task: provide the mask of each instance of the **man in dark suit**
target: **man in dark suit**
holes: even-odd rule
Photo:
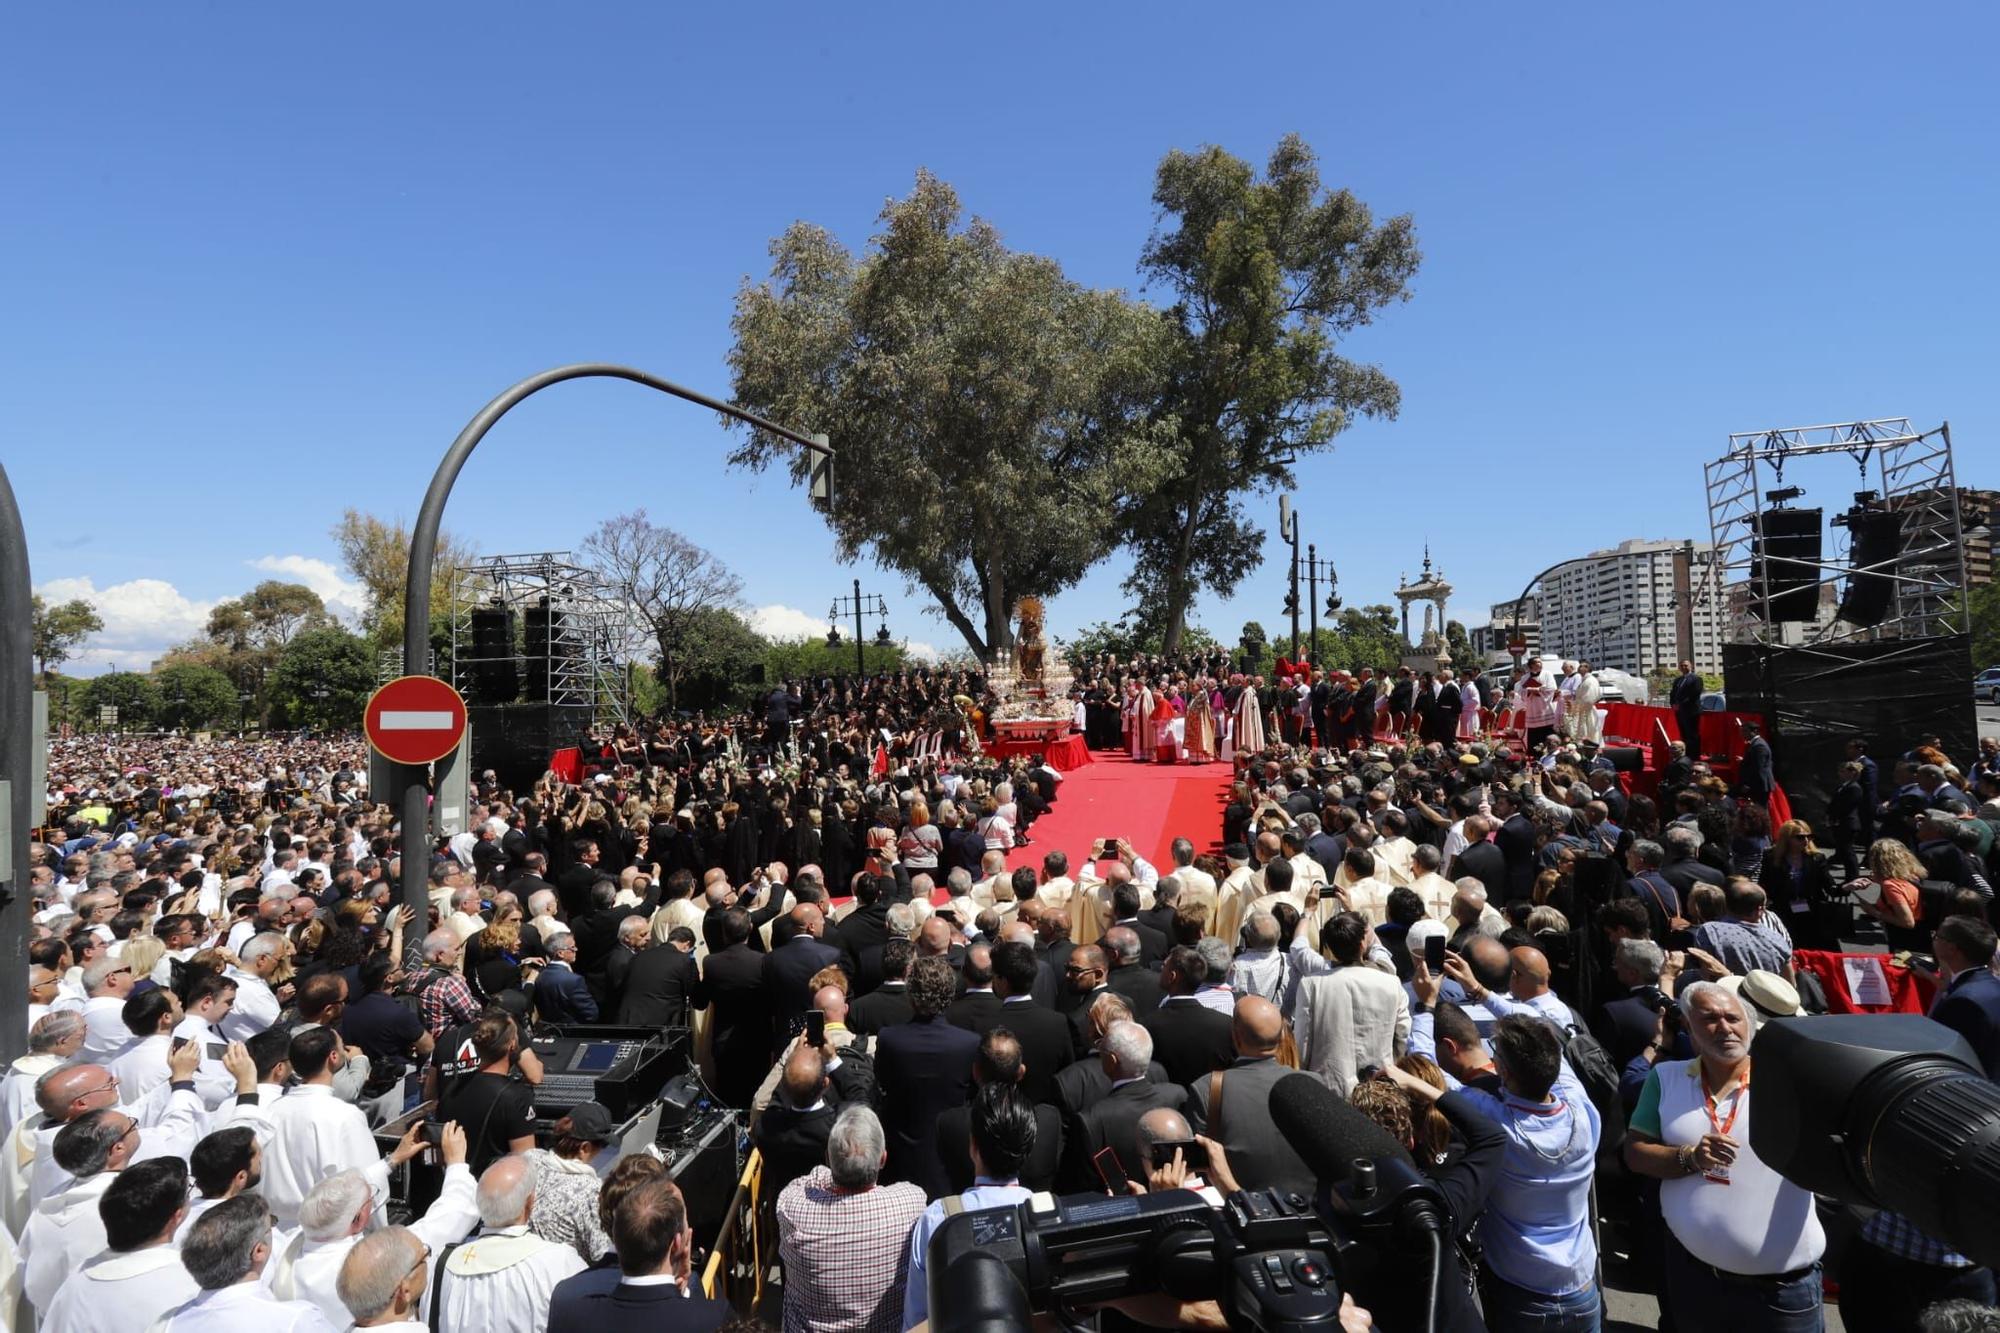
[[[972,1064],[980,1038],[945,1021],[944,1012],[953,998],[954,977],[946,960],[927,956],[911,963],[908,992],[913,1011],[912,1020],[883,1030],[876,1038],[875,1072],[882,1099],[882,1119],[888,1143],[888,1183],[907,1180],[919,1184],[935,1199],[949,1188],[936,1149],[936,1123],[944,1110],[965,1104],[970,1096]]]
[[[1745,743],[1739,766],[1739,782],[1748,798],[1760,806],[1767,804],[1776,785],[1772,751],[1758,724],[1746,719],[1739,722]]]
[[[1667,853],[1659,843],[1646,839],[1634,840],[1627,851],[1628,891],[1646,910],[1649,936],[1656,941],[1667,941],[1673,929],[1672,921],[1681,915],[1680,891],[1661,871]]]
[[[1137,937],[1140,947],[1139,963],[1150,972],[1156,972],[1171,943],[1169,935],[1139,921],[1141,894],[1138,885],[1127,878],[1115,884],[1111,891],[1112,927],[1129,929]]]
[[[1675,714],[1680,737],[1691,755],[1698,759],[1701,754],[1699,731],[1703,685],[1701,676],[1695,672],[1692,661],[1684,660],[1679,663],[1679,673],[1671,687],[1668,701]]]
[[[1510,900],[1511,882],[1506,856],[1496,844],[1488,840],[1488,835],[1495,827],[1490,817],[1475,815],[1464,821],[1465,836],[1471,841],[1453,860],[1449,877],[1455,880],[1469,877],[1478,878],[1486,889],[1489,902],[1500,903]],[[1528,897],[1532,889],[1532,876],[1522,897]]]
[[[2000,980],[1990,970],[1996,951],[1996,932],[1984,921],[1971,915],[1946,917],[1934,933],[1933,948],[1941,973],[1947,977],[1943,994],[1931,1010],[1932,1019],[1964,1036],[1982,1062],[1988,1079],[2000,1078]]]
[[[787,1058],[775,1096],[757,1120],[750,1137],[765,1159],[766,1180],[774,1192],[826,1161],[828,1139],[842,1102],[832,1090],[821,1051],[800,1041]]]
[[[616,1019],[619,1024],[652,1027],[676,1027],[688,1024],[692,1010],[704,1006],[707,996],[692,955],[692,941],[686,948],[671,942],[651,945],[636,956],[627,976]]]
[[[1010,1031],[1017,1040],[1025,1066],[1020,1088],[1034,1103],[1054,1102],[1056,1075],[1073,1057],[1073,1035],[1068,1019],[1034,1000],[1031,993],[1040,971],[1031,946],[1022,941],[1007,941],[993,948],[994,992],[1002,1001],[997,1025]]]
[[[1277,1128],[1268,1108],[1269,1093],[1275,1082],[1299,1072],[1278,1063],[1275,1057],[1283,1034],[1283,1019],[1276,1005],[1260,997],[1247,996],[1237,1001],[1232,1022],[1233,1060],[1224,1067],[1192,1080],[1187,1112],[1196,1129],[1224,1145],[1232,1171],[1244,1189],[1281,1188],[1311,1194],[1315,1175]]]
[[[1170,948],[1174,940],[1177,906],[1180,895],[1180,882],[1170,874],[1161,878],[1154,891],[1155,906],[1136,913],[1136,924],[1158,934],[1163,942]]]
[[[1689,892],[1697,883],[1707,883],[1721,887],[1725,881],[1721,872],[1697,859],[1703,842],[1701,836],[1693,827],[1673,825],[1664,830],[1662,837],[1665,859],[1658,872],[1678,892],[1680,903],[1685,903]]]
[[[914,954],[914,946],[909,939],[893,935],[880,947],[879,956],[883,979],[879,985],[851,1003],[848,1020],[848,1027],[858,1034],[877,1033],[894,1024],[907,1022],[912,1015],[907,989],[907,973]]]
[[[1649,986],[1656,994],[1664,956],[1660,946],[1651,940],[1627,938],[1618,942],[1613,954],[1613,972],[1628,993],[1603,1005],[1593,1026],[1597,1039],[1611,1057],[1614,1067],[1621,1069],[1653,1043],[1658,1028],[1659,1014],[1643,993]]]
[[[613,1012],[621,1007],[632,965],[652,941],[649,920],[643,917],[627,916],[619,923],[617,934],[617,942],[604,963],[604,990],[602,1008],[607,1012]]]
[[[610,999],[607,970],[608,961],[617,944],[621,925],[630,915],[648,919],[659,904],[657,887],[650,888],[641,903],[635,906],[619,906],[616,901],[619,891],[617,881],[605,879],[597,882],[590,890],[592,911],[580,917],[572,918],[571,927],[577,942],[576,969],[588,982],[601,1007],[607,1007]]]
[[[811,978],[823,968],[841,963],[843,956],[839,949],[820,941],[826,924],[816,904],[802,903],[793,908],[790,916],[796,931],[792,938],[763,957],[762,979],[769,996],[773,1022],[772,1053],[789,1037],[793,1020],[811,1006]]]
[[[1348,706],[1352,711],[1350,724],[1352,737],[1364,751],[1374,742],[1376,717],[1375,704],[1380,688],[1371,668],[1362,667]]]
[[[965,989],[949,1006],[945,1016],[949,1023],[981,1036],[999,1020],[1002,1000],[995,994],[991,950],[989,945],[976,943],[967,947],[959,974]]]
[[[1161,970],[1160,983],[1166,997],[1155,1010],[1139,1014],[1138,1021],[1151,1034],[1154,1057],[1167,1071],[1169,1082],[1185,1086],[1234,1060],[1231,1017],[1198,1001],[1194,995],[1206,976],[1206,966],[1198,950],[1181,945],[1170,952]]]
[[[600,1333],[608,1327],[669,1328],[688,1333],[706,1333],[720,1327],[732,1312],[728,1303],[706,1297],[692,1271],[693,1235],[684,1198],[674,1182],[663,1177],[640,1184],[622,1199],[613,1217],[612,1238],[617,1253],[620,1281],[606,1289],[603,1269],[588,1269],[558,1284],[551,1295],[546,1333]],[[637,1283],[632,1278],[665,1279]]]
[[[1054,1190],[1062,1157],[1062,1116],[1055,1106],[1036,1102],[1034,1146],[1018,1172],[1021,1184],[1033,1192]],[[974,1186],[975,1176],[970,1153],[970,1104],[947,1109],[938,1119],[937,1148],[948,1182],[948,1193],[959,1194]],[[1023,1051],[1015,1035],[1002,1026],[983,1034],[973,1067],[974,1086],[994,1085],[1024,1087]]]
[[[561,897],[556,886],[546,879],[546,857],[540,852],[527,852],[522,859],[522,869],[508,886],[509,891],[514,892],[524,906],[532,910],[532,899],[537,892],[546,891],[557,894],[558,902]]]
[[[600,877],[598,866],[600,852],[597,843],[590,839],[579,839],[571,844],[573,863],[558,877],[557,886],[566,917],[573,923],[592,909],[592,889]]]
[[[703,985],[712,1009],[711,1032],[717,1079],[716,1093],[725,1106],[748,1109],[754,1093],[771,1063],[772,1001],[762,982],[764,955],[749,949],[747,941],[752,932],[749,914],[740,908],[729,908],[721,915],[717,937],[723,946],[709,955],[704,966]]]
[[[1161,994],[1157,975],[1143,964],[1141,938],[1129,924],[1115,925],[1105,933],[1102,942],[1110,969],[1105,981],[1110,989],[1127,999],[1136,1015],[1144,1015],[1158,1006]]]
[[[1074,948],[1065,967],[1064,986],[1071,1000],[1066,1015],[1071,1028],[1073,1054],[1080,1060],[1091,1056],[1096,1035],[1090,1028],[1090,1009],[1099,995],[1109,993],[1105,950],[1100,944]]]
[[[1134,1022],[1113,1022],[1104,1034],[1099,1060],[1112,1087],[1103,1097],[1081,1109],[1067,1132],[1071,1147],[1063,1175],[1066,1190],[1094,1191],[1105,1187],[1092,1160],[1101,1151],[1109,1147],[1127,1178],[1143,1180],[1148,1170],[1138,1147],[1137,1124],[1141,1116],[1157,1107],[1183,1111],[1186,1103],[1186,1089],[1170,1084],[1156,1083],[1148,1076],[1152,1061],[1152,1038],[1145,1028]]]
[[[855,886],[855,909],[836,926],[834,942],[856,963],[857,973],[861,971],[860,960],[871,950],[879,949],[891,932],[886,921],[890,905],[885,896],[894,889],[894,879],[884,876],[865,876]],[[857,975],[855,995],[864,993]]]
[[[533,988],[536,1008],[542,1021],[556,1023],[594,1023],[599,1021],[599,1010],[596,1000],[583,979],[572,970],[577,952],[574,936],[560,933],[548,940],[549,960],[540,973]]]
[[[1522,802],[1511,789],[1494,789],[1492,805],[1499,822],[1493,833],[1493,844],[1499,848],[1505,864],[1504,893],[1495,896],[1489,886],[1489,896],[1501,901],[1524,900],[1530,897],[1537,872],[1535,827]]]

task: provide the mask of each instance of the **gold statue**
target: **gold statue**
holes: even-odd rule
[[[1030,595],[1021,599],[1017,605],[1019,624],[1016,646],[1017,679],[1023,686],[1041,686],[1044,682],[1044,662],[1046,646],[1042,636],[1044,611],[1042,600]]]

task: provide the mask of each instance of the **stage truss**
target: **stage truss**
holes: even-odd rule
[[[478,557],[452,572],[451,682],[463,693],[477,693],[472,684],[479,667],[504,659],[481,655],[472,631],[472,615],[477,610],[504,607],[513,611],[514,633],[508,658],[515,666],[525,699],[542,704],[538,672],[547,661],[547,704],[553,707],[589,707],[594,722],[631,722],[633,714],[630,675],[626,664],[634,659],[635,647],[646,642],[645,624],[596,572],[576,562],[568,551]],[[547,657],[525,653],[525,629],[530,613],[545,604],[550,612]]]
[[[1724,641],[1797,648],[1848,641],[1942,636],[1965,632],[1964,592],[1967,584],[1962,522],[1948,422],[1919,433],[1905,417],[1731,434],[1728,454],[1704,467],[1713,553],[1708,591],[1720,608],[1739,608],[1745,613],[1725,617]],[[1875,490],[1882,508],[1903,513],[1903,538],[1892,557],[1866,565],[1826,558],[1816,562],[1822,587],[1832,579],[1874,574],[1893,581],[1894,595],[1887,614],[1876,624],[1862,628],[1837,619],[1813,630],[1804,642],[1786,639],[1784,623],[1772,620],[1767,560],[1761,569],[1753,556],[1761,540],[1766,491],[1786,487],[1785,470],[1795,462],[1826,459],[1843,455],[1857,466],[1860,484],[1838,488],[1843,491]],[[1829,470],[1815,470],[1816,481]]]

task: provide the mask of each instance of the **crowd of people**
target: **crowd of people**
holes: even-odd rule
[[[1218,1206],[1238,1189],[1315,1193],[1310,1154],[1279,1132],[1268,1103],[1280,1080],[1308,1078],[1383,1128],[1449,1201],[1440,1329],[1598,1329],[1607,1215],[1681,1330],[1818,1329],[1825,1239],[1813,1199],[1749,1148],[1751,1054],[1759,1025],[1821,1002],[1798,949],[1839,946],[1865,917],[1935,963],[1935,1016],[2000,1073],[2000,995],[1991,907],[2000,757],[1898,756],[1886,781],[1857,741],[1852,786],[1826,830],[1769,822],[1753,761],[1728,780],[1684,747],[1652,796],[1629,792],[1556,676],[1513,687],[1526,736],[1497,741],[1478,674],[1324,673],[1296,663],[1270,684],[1201,657],[1082,665],[1077,698],[1093,745],[1153,759],[1132,734],[1162,703],[1233,766],[1219,827],[1182,829],[1159,865],[1125,837],[1051,846],[1030,827],[1061,798],[1063,775],[1037,760],[981,752],[982,682],[944,672],[779,687],[732,721],[668,720],[604,735],[576,782],[548,774],[518,794],[483,775],[466,830],[433,846],[426,913],[402,906],[395,811],[369,801],[363,750],[353,738],[64,740],[51,746],[51,832],[30,869],[29,1051],[0,1078],[0,1195],[23,1321],[53,1332],[230,1329],[581,1330],[630,1312],[661,1328],[764,1327],[702,1293],[686,1203],[657,1154],[620,1151],[619,1125],[596,1103],[537,1108],[536,1023],[691,1027],[705,1080],[763,1156],[787,1329],[911,1329],[930,1317],[927,1240],[955,1214],[1054,1193],[1191,1189]],[[1876,1213],[1840,1265],[1849,1329],[1958,1328],[1995,1300],[1992,1275],[1902,1218]],[[1420,1326],[1427,1287],[1393,1263],[1342,1310],[1343,1328]],[[1225,1327],[1219,1304],[1120,1302],[1097,1320]],[[416,1162],[442,1178],[415,1216],[391,1175]],[[376,1134],[426,1103],[433,1112],[390,1141]]]

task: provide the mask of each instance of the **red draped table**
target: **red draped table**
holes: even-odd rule
[[[1045,757],[1050,767],[1060,772],[1073,770],[1095,762],[1081,733],[1072,733],[1056,741],[994,739],[985,742],[984,748],[987,754],[997,759],[1005,759],[1020,755],[1036,755]]]

